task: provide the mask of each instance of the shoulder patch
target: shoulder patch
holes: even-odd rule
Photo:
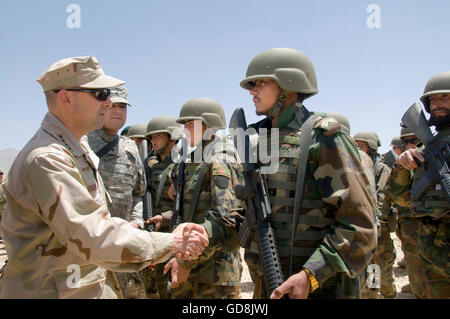
[[[224,176],[228,178],[231,178],[231,173],[230,169],[220,167],[222,168],[213,168],[212,176]]]
[[[318,118],[314,125],[314,129],[320,129],[324,131],[324,135],[328,137],[334,135],[339,132],[341,131],[341,125],[333,118],[328,117],[328,118]]]

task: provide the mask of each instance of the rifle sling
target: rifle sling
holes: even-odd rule
[[[102,157],[111,150],[117,145],[119,140],[119,136],[117,135],[112,141],[108,143],[101,149],[95,153],[100,159]]]
[[[155,206],[155,208],[158,207],[159,202],[161,197],[164,186],[167,180],[168,173],[170,166],[170,164],[163,172],[161,176],[160,181],[158,187],[156,199]]]
[[[188,211],[185,219],[183,220],[186,222],[191,222],[195,209],[200,192],[202,184],[203,179],[208,165],[206,162],[203,162],[197,179],[197,183],[196,183],[192,200]]]
[[[298,165],[296,185],[296,191],[294,199],[293,224],[290,245],[291,253],[289,257],[289,277],[291,276],[292,270],[294,242],[296,234],[298,220],[300,209],[302,206],[303,195],[305,183],[306,169],[309,152],[309,148],[312,143],[313,139],[311,134],[312,132],[314,122],[318,116],[312,115],[304,122],[301,128],[301,151]]]

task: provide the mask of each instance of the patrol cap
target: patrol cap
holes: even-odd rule
[[[76,87],[92,89],[103,88],[110,88],[123,85],[125,82],[105,74],[98,61],[95,56],[81,56],[79,57],[72,57],[63,59],[56,62],[51,65],[37,80],[41,85],[44,91],[45,92],[53,90]]]
[[[128,89],[122,86],[120,87],[115,87],[110,90],[111,92],[110,98],[112,103],[122,103],[127,104],[130,106],[132,105],[127,101]]]

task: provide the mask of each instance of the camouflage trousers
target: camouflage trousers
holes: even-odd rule
[[[395,282],[393,276],[393,266],[396,257],[396,253],[393,241],[389,233],[387,223],[381,222],[381,234],[378,240],[377,248],[374,256],[367,269],[374,270],[375,268],[370,264],[375,264],[379,266],[379,275],[377,269],[375,276],[380,276],[380,289],[376,288],[368,287],[366,281],[368,275],[364,273],[360,276],[361,292],[361,297],[364,299],[377,299],[378,293],[378,289],[385,298],[395,298],[396,292]]]
[[[244,254],[244,259],[248,267],[249,272],[254,285],[253,299],[267,299],[268,297],[266,293],[264,288],[263,281],[264,275],[260,265],[259,264],[259,254],[253,250],[251,246],[250,249],[245,249]]]
[[[176,288],[171,289],[171,298],[174,299],[240,299],[241,297],[240,290],[240,286],[227,286],[217,285],[206,283],[200,283],[193,281],[188,280]]]
[[[144,284],[146,296],[147,299],[168,299],[167,286],[168,282],[167,278],[164,274],[164,269],[165,263],[155,265],[154,267],[148,267],[144,269],[140,273]]]
[[[426,299],[450,299],[450,273],[449,250],[450,228],[450,223],[449,219],[432,220],[431,218],[421,218],[419,224],[418,236],[419,246],[419,255],[424,264],[425,272],[423,284]]]
[[[419,299],[425,298],[425,293],[423,283],[426,281],[424,264],[418,253],[418,233],[419,221],[417,218],[405,217],[399,217],[398,223],[397,234],[402,244],[402,249],[404,253],[407,272],[412,293]]]
[[[140,272],[130,273],[122,273],[116,272],[115,274],[117,278],[119,285],[123,298],[128,299],[145,299],[145,290],[144,286],[143,281],[140,275]]]

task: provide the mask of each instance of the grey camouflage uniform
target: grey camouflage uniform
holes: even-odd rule
[[[111,200],[108,206],[111,216],[121,218],[129,222],[137,224],[141,228],[143,228],[142,202],[146,186],[144,168],[141,160],[139,156],[139,152],[133,140],[123,136],[119,136],[119,141],[116,146],[100,158],[99,171]],[[145,295],[141,278],[137,273],[116,273],[123,294],[125,298],[144,298]],[[88,135],[89,144],[93,151],[97,152],[114,139],[117,135],[113,136],[109,135],[102,129],[91,132]]]

